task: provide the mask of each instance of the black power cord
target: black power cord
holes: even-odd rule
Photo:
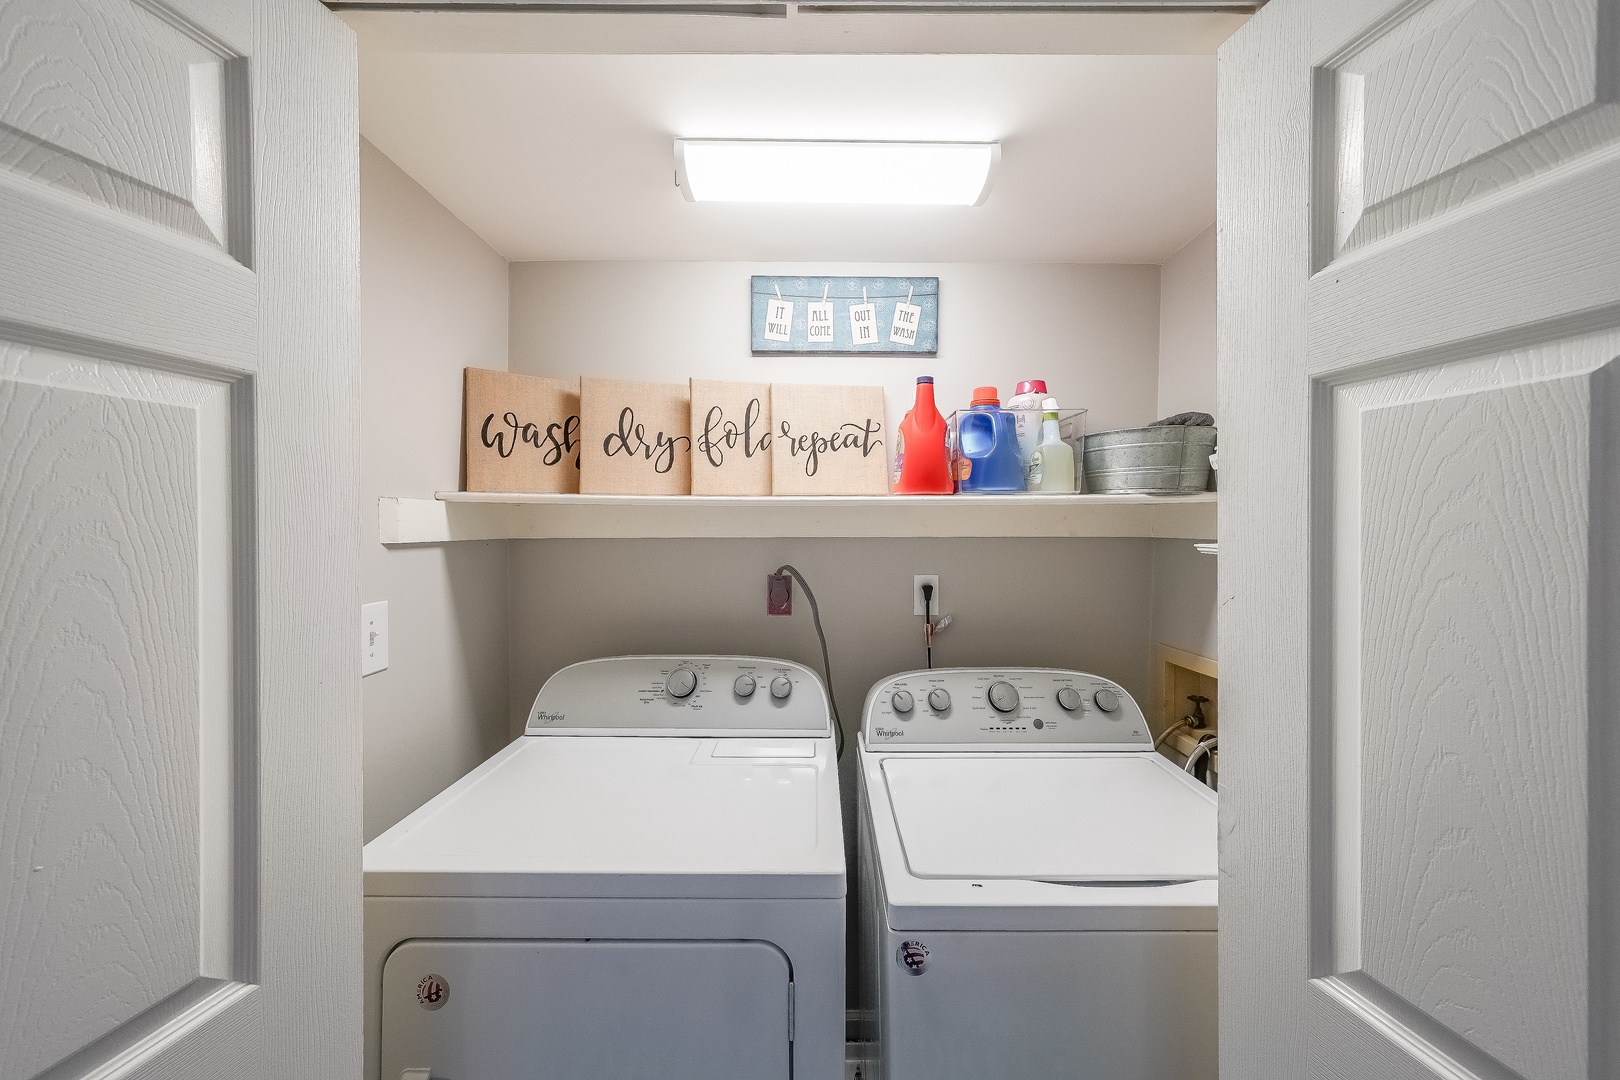
[[[925,613],[925,637],[926,667],[931,670],[932,666],[932,601],[934,586],[929,583],[924,583],[921,587],[924,599]]]
[[[828,649],[820,617],[818,604],[809,584],[801,573],[790,564],[784,564],[775,571],[778,575],[789,574],[799,583],[810,605],[815,629],[819,640],[823,661],[823,672],[834,721],[835,745],[835,758],[841,759],[844,748],[844,735],[832,682]]]

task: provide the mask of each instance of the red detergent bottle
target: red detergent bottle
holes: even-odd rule
[[[897,452],[897,479],[893,489],[896,494],[926,494],[949,495],[954,493],[946,449],[946,423],[936,406],[934,396],[934,379],[930,376],[918,377],[914,404],[899,426],[900,442]]]

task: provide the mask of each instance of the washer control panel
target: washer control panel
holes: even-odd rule
[[[607,658],[581,662],[563,668],[546,681],[531,707],[525,734],[598,734],[831,736],[830,706],[822,681],[811,669],[788,661],[736,656],[640,656]]]
[[[862,733],[867,747],[887,751],[1006,746],[1026,750],[1039,748],[1137,751],[1151,748],[1152,741],[1143,713],[1129,693],[1117,683],[1093,674],[1055,669],[957,668],[906,672],[881,681],[867,695]]]

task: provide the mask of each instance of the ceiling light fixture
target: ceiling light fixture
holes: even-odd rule
[[[675,139],[676,181],[688,201],[795,204],[938,205],[956,206],[980,205],[986,200],[1000,155],[1000,143]]]

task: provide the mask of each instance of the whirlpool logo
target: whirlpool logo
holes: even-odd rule
[[[535,714],[537,719],[543,723],[548,724],[566,719],[566,714],[559,712],[540,711]]]
[[[903,737],[906,732],[902,729],[888,729],[880,726],[874,729],[875,735],[881,738],[886,738]]]

